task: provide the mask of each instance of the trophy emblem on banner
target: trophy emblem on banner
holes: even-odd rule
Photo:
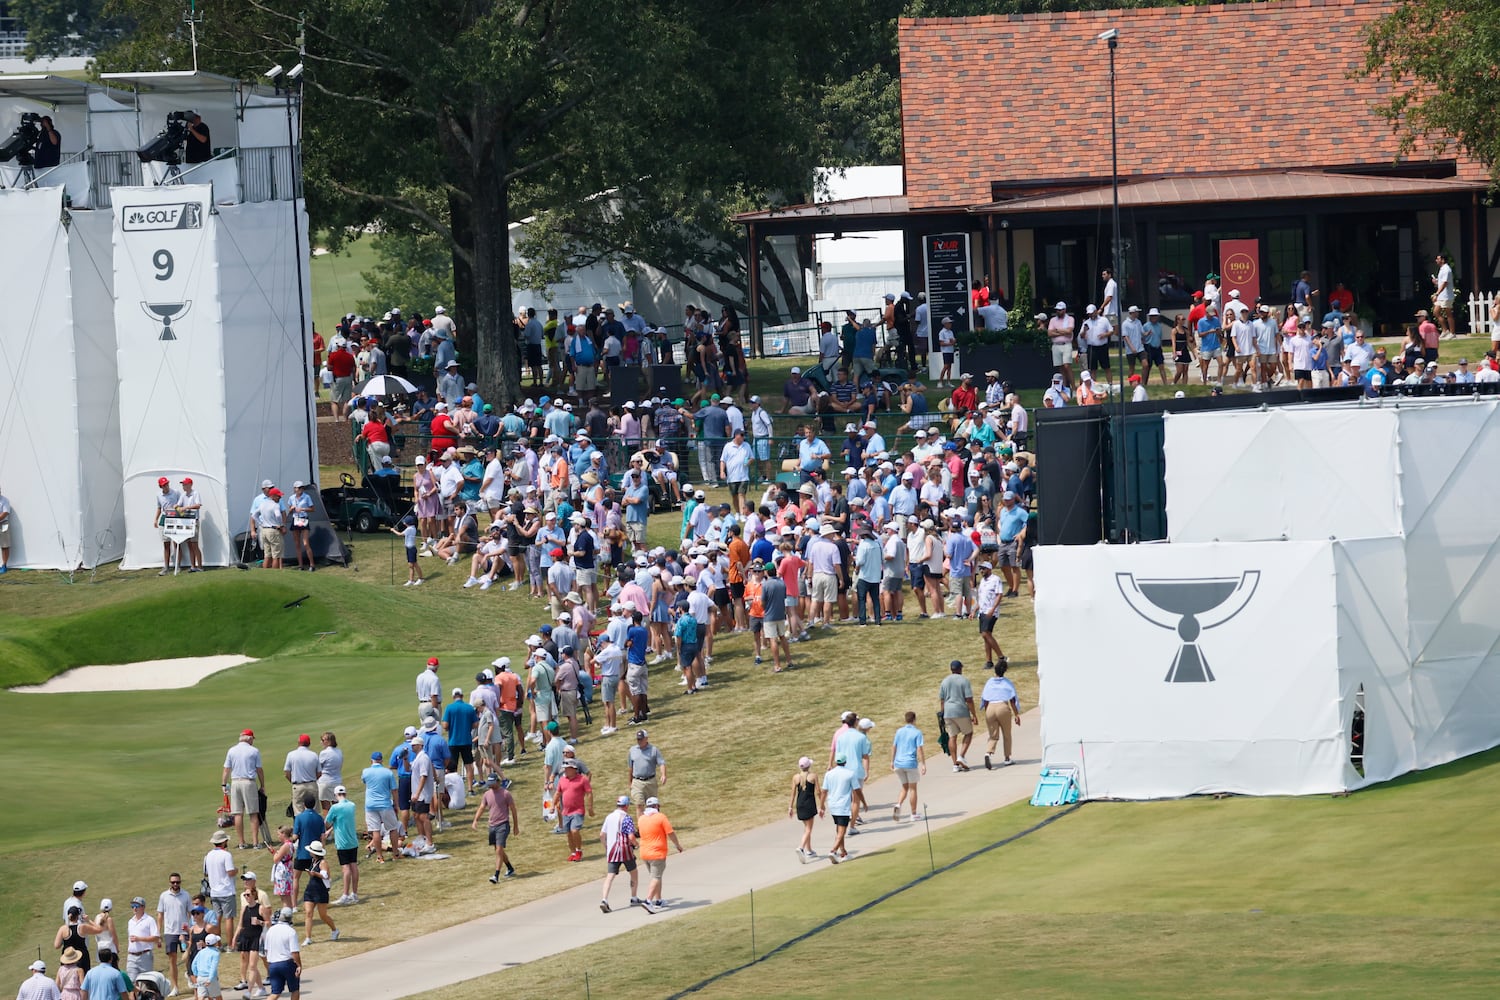
[[[155,320],[160,320],[162,327],[158,340],[171,341],[177,339],[171,326],[172,319],[179,319],[188,313],[191,305],[191,300],[174,303],[153,303],[141,302],[141,306],[146,314]]]
[[[1211,682],[1216,679],[1196,642],[1203,631],[1220,626],[1240,613],[1253,597],[1259,582],[1260,571],[1245,571],[1238,577],[1163,579],[1136,579],[1132,572],[1116,573],[1116,582],[1127,604],[1146,621],[1165,629],[1175,629],[1182,642],[1164,679],[1168,683]]]

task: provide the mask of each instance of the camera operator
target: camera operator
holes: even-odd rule
[[[45,115],[40,117],[38,124],[41,133],[33,150],[33,165],[38,168],[49,168],[58,166],[60,162],[61,144],[61,134],[55,129],[51,117]]]
[[[210,129],[199,114],[194,112],[189,115],[187,123],[187,134],[185,150],[185,163],[192,164],[207,162],[212,158],[212,146]]]

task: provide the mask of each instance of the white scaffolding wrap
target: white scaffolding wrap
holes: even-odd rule
[[[117,188],[112,191],[124,489],[128,525],[124,569],[160,564],[160,535],[152,528],[159,477],[166,476],[175,490],[182,475],[190,475],[202,501],[200,535],[205,565],[225,565],[239,558],[232,539],[247,529],[249,504],[260,480],[267,477],[289,489],[292,479],[312,480],[317,457],[309,454],[307,378],[298,339],[299,317],[291,203],[214,207],[210,185],[171,185],[157,188]],[[297,205],[296,222],[305,234],[305,215]]]
[[[1325,792],[1355,788],[1500,745],[1500,523],[1500,508],[1488,501],[1500,493],[1500,400],[1403,401],[1397,406],[1308,407],[1249,413],[1174,416],[1165,423],[1170,544],[1041,548],[1035,557],[1046,586],[1036,606],[1046,759],[1080,764],[1088,797],[1154,798],[1217,791],[1269,794]],[[1214,677],[1182,683],[1180,612],[1192,613],[1201,634],[1191,640]],[[1258,573],[1256,590],[1234,617],[1218,622],[1246,593],[1228,584]],[[1351,761],[1355,711],[1362,711],[1362,757]]]
[[[71,570],[119,558],[126,538],[120,496],[119,432],[111,288],[109,218],[76,211],[66,223],[61,189],[52,188],[29,191],[0,191],[0,231],[8,235],[0,275],[0,290],[13,318],[0,328],[0,359],[8,385],[0,405],[0,489],[13,504],[11,566]]]

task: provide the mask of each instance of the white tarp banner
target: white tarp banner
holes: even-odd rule
[[[161,565],[161,533],[153,526],[159,477],[166,477],[175,491],[186,474],[203,500],[204,563],[227,563],[228,545],[215,543],[228,529],[225,486],[224,357],[220,325],[211,188],[200,184],[157,188],[115,188],[112,192],[114,227],[113,257],[127,540],[123,569]]]
[[[1168,538],[1173,542],[1239,541],[1385,537],[1400,534],[1401,514],[1397,469],[1393,466],[1397,434],[1397,410],[1317,407],[1164,415]]]
[[[1485,400],[1401,406],[1400,416],[1406,564],[1405,595],[1409,603],[1409,648],[1415,730],[1414,767],[1429,767],[1500,743],[1500,635],[1495,616],[1500,603],[1500,506],[1493,502],[1500,492],[1500,401]]]
[[[1341,719],[1337,650],[1337,614],[1332,547],[1327,541],[1271,544],[1176,544],[1111,546],[1043,547],[1036,549],[1037,574],[1048,582],[1035,604],[1045,761],[1078,764],[1086,797],[1144,799],[1223,791],[1253,794],[1298,794],[1346,789],[1349,741]]]
[[[0,490],[12,504],[11,566],[71,570],[118,558],[124,545],[124,526],[119,502],[118,413],[115,404],[115,366],[113,324],[109,311],[108,219],[94,220],[88,212],[75,213],[67,226],[60,188],[0,192],[0,231],[9,237],[0,247],[0,291],[12,320],[0,326],[0,362],[6,387],[0,398]]]

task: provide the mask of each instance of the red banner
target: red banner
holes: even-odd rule
[[[1259,241],[1255,239],[1234,239],[1219,241],[1220,261],[1220,291],[1224,300],[1228,301],[1231,291],[1238,290],[1240,300],[1253,307],[1260,294],[1260,280]]]

